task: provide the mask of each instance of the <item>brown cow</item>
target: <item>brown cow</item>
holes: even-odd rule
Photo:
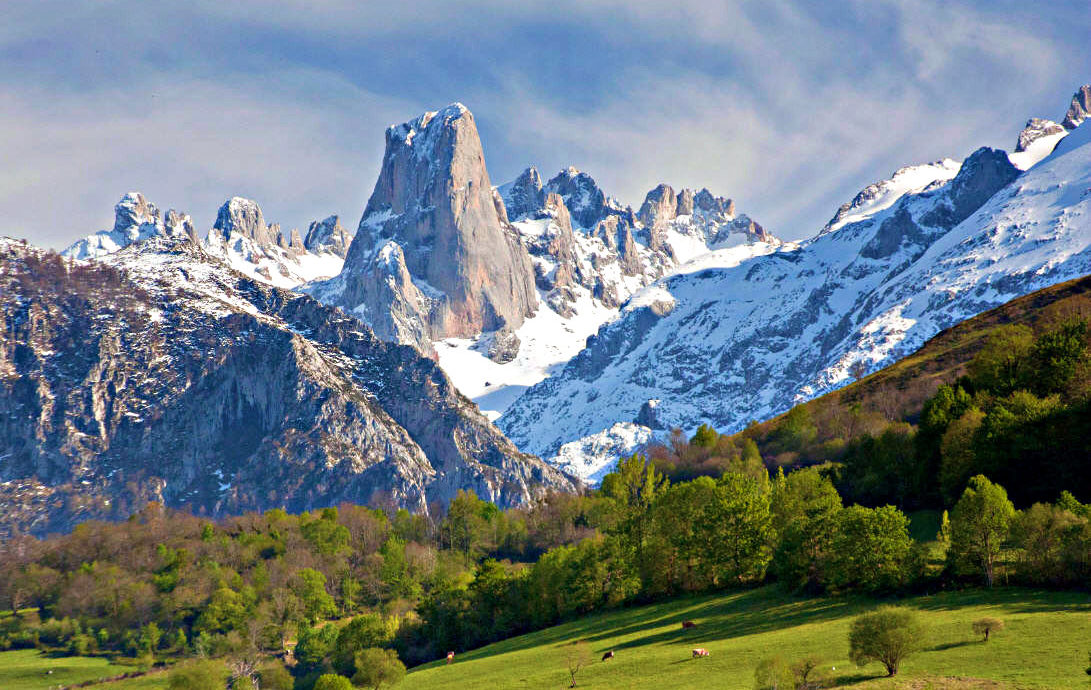
[[[692,656],[694,659],[700,657],[709,657],[710,655],[707,649],[703,648],[696,648],[692,650]]]
[[[614,657],[614,653],[611,649],[611,651],[607,651],[602,657],[601,661],[605,661],[609,659],[613,659]]]
[[[685,629],[696,628],[697,626],[696,622],[691,620],[687,620],[682,622],[682,628]]]
[[[449,651],[446,656],[446,662],[447,664],[451,664],[453,662],[455,654],[453,651]]]

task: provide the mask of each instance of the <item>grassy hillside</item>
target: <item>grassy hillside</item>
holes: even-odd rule
[[[72,685],[79,683],[117,676],[135,670],[132,666],[116,665],[101,657],[56,657],[44,654],[34,649],[0,652],[0,688],[7,690],[43,690]],[[96,684],[92,687],[108,690],[155,690],[166,687],[167,674],[161,672],[139,677],[106,683]]]
[[[1008,589],[950,593],[906,599],[905,604],[919,610],[930,631],[928,649],[908,659],[895,682],[885,679],[880,665],[859,668],[849,663],[847,637],[853,616],[874,606],[874,601],[859,599],[809,599],[789,597],[770,587],[730,595],[696,597],[596,615],[505,641],[458,656],[455,664],[433,663],[411,672],[400,689],[488,688],[557,688],[569,686],[564,649],[575,640],[587,640],[595,659],[577,678],[577,687],[606,689],[639,688],[753,688],[755,667],[764,658],[779,655],[789,661],[815,654],[826,662],[838,685],[860,688],[1025,688],[1086,688],[1086,660],[1091,638],[1091,597],[1085,594]],[[986,615],[1004,619],[1008,629],[984,645],[971,634],[971,621]],[[710,650],[710,658],[692,660],[691,649],[700,646]],[[697,620],[698,629],[682,631],[681,620]],[[600,662],[601,655],[610,649],[616,653],[613,660]]]

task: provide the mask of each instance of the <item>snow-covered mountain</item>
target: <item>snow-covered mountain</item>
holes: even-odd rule
[[[704,422],[727,432],[786,410],[794,404],[848,383],[852,371],[875,369],[911,352],[943,328],[1015,297],[1091,271],[1091,128],[1056,132],[1047,126],[1037,135],[1021,136],[1030,155],[1012,160],[1003,151],[980,149],[959,165],[947,161],[899,170],[891,179],[865,188],[812,239],[726,268],[713,266],[668,276],[641,291],[623,307],[622,317],[604,326],[560,372],[529,389],[510,406],[497,423],[520,447],[594,479],[620,454],[660,431],[678,426],[689,431]],[[1083,89],[1074,99],[1065,123],[1079,121]]]
[[[185,237],[202,244],[208,251],[224,260],[235,269],[264,282],[284,288],[292,288],[308,282],[330,277],[339,273],[353,235],[341,226],[336,215],[311,224],[305,240],[297,230],[284,233],[277,224],[267,225],[257,202],[239,197],[232,197],[218,210],[216,223],[203,240],[199,240],[190,216],[171,209],[162,219],[158,209],[138,192],[130,192],[116,205],[114,228],[86,236],[63,251],[61,255],[76,259],[101,259],[133,244],[157,237]]]
[[[769,251],[780,243],[749,217],[736,214],[733,202],[703,190],[698,192],[661,185],[649,193],[638,214],[603,192],[589,174],[569,167],[544,183],[533,166],[509,183],[492,188],[473,115],[458,103],[388,128],[383,165],[340,276],[303,287],[305,291],[366,321],[381,337],[434,354],[458,387],[492,416],[499,415],[514,398],[574,356],[602,324],[618,316],[620,305],[639,289],[712,249],[731,250],[723,255],[730,262]]]
[[[123,518],[152,500],[214,516],[279,507],[300,511],[350,501],[363,504],[378,498],[422,512],[449,501],[462,488],[501,505],[522,504],[550,490],[573,491],[576,483],[538,459],[522,454],[457,391],[435,363],[410,348],[379,341],[363,324],[304,295],[278,289],[243,274],[190,238],[153,237],[92,261],[67,261],[22,242],[0,238],[0,538],[12,527],[41,533],[63,529],[89,518]]]

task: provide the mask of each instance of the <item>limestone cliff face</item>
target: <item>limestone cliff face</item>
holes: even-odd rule
[[[449,500],[458,489],[470,489],[501,505],[517,505],[553,489],[574,490],[573,481],[533,457],[521,453],[461,395],[436,365],[410,348],[378,340],[361,322],[307,297],[269,286],[233,270],[200,245],[183,238],[151,238],[93,263],[65,265],[59,257],[14,241],[0,239],[0,529],[62,530],[87,517],[122,518],[152,499],[211,515],[277,507],[297,510],[383,498],[418,511]]]
[[[320,288],[316,294],[357,313],[377,314],[389,308],[387,289],[377,290],[372,276],[376,257],[391,241],[400,248],[406,269],[419,290],[429,298],[417,312],[397,315],[394,321],[417,319],[430,339],[475,335],[481,332],[518,327],[537,307],[532,267],[526,250],[508,223],[502,205],[494,194],[473,116],[462,104],[455,104],[436,112],[429,112],[409,122],[388,129],[382,168],[336,286],[339,296]],[[416,344],[414,335],[402,333],[395,340]]]

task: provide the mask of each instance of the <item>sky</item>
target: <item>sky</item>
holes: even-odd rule
[[[0,11],[0,233],[58,249],[85,235],[112,226],[113,206],[127,191],[141,191],[159,207],[188,211],[203,236],[223,201],[236,194],[258,200],[268,221],[305,229],[309,221],[335,214],[355,227],[378,175],[386,127],[458,100],[475,112],[493,184],[505,183],[533,164],[547,177],[570,164],[590,173],[607,193],[635,207],[660,181],[735,198],[737,208],[785,240],[812,236],[856,191],[905,165],[967,155],[982,145],[1011,149],[1025,120],[1033,116],[1060,120],[1076,87],[1091,81],[1091,17],[1086,0],[1061,0],[1045,6],[1018,0],[865,0],[837,2],[674,0],[551,0],[547,2],[416,0],[411,2],[194,0],[188,2],[4,0]]]

